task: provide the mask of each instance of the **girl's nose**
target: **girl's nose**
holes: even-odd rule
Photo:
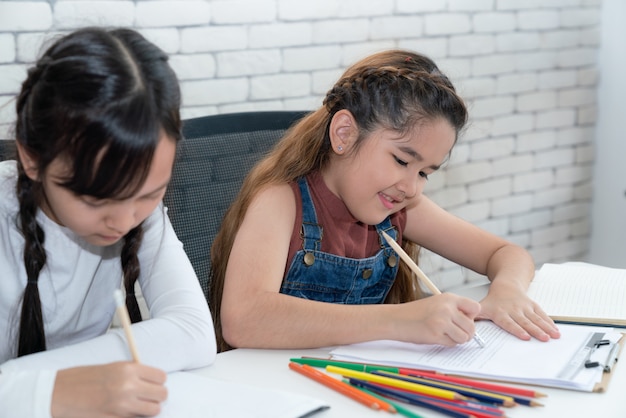
[[[411,174],[406,177],[398,186],[399,191],[401,191],[405,196],[408,199],[412,198],[418,195],[422,191],[425,180],[420,176]]]
[[[134,207],[131,203],[120,202],[120,204],[115,206],[108,215],[106,225],[117,232],[125,234],[134,226],[136,217]]]

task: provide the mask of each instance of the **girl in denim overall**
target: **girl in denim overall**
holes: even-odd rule
[[[240,193],[227,212],[211,250],[212,272],[209,296],[220,350],[236,347],[278,348],[308,348],[386,339],[451,346],[468,341],[475,334],[474,320],[487,318],[521,339],[537,338],[544,341],[560,336],[552,320],[525,293],[534,273],[534,264],[526,250],[448,213],[421,193],[428,178],[445,162],[467,120],[467,109],[448,78],[425,56],[406,50],[389,50],[371,55],[349,68],[326,95],[323,106],[297,122],[245,179]],[[381,231],[385,231],[416,259],[418,245],[489,278],[492,286],[481,303],[448,293],[424,297],[410,272],[382,237]]]

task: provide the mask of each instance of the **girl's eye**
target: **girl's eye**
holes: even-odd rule
[[[407,162],[402,160],[395,156],[394,157],[394,158],[399,165],[406,167],[408,164]]]
[[[428,180],[428,174],[422,171],[420,171],[419,174],[419,176],[427,180]]]
[[[87,205],[91,207],[100,207],[104,205],[105,205],[106,201],[103,199],[99,199],[94,197],[88,196],[82,196],[81,198],[83,202]]]

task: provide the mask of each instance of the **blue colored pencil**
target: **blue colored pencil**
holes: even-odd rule
[[[469,388],[456,384],[446,383],[422,377],[406,376],[384,371],[372,371],[373,374],[394,378],[399,380],[421,384],[443,389],[452,390],[463,395],[486,402],[510,407],[515,405],[514,396],[491,392],[480,389]]]
[[[407,403],[436,411],[448,416],[456,418],[470,418],[475,417],[470,413],[463,413],[451,410],[443,406],[420,399],[418,399],[418,395],[414,395],[394,389],[383,387],[379,385],[365,381],[353,378],[349,378],[349,382],[353,385],[358,386],[392,399],[406,402]]]

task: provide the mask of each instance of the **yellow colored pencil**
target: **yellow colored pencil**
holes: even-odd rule
[[[503,405],[508,407],[516,405],[515,398],[511,396],[504,394],[473,388],[452,383],[433,380],[427,378],[404,375],[385,371],[378,371],[378,373],[393,378],[401,378],[417,383],[427,385],[433,384],[452,391],[455,391],[467,396],[471,396],[471,394],[481,395],[486,398],[499,399]]]
[[[402,248],[398,243],[389,236],[386,232],[382,231],[382,235],[389,244],[416,275],[429,289],[434,295],[441,294],[441,292],[436,286],[425,274],[414,261]],[[485,343],[478,333],[475,333],[474,337],[473,337],[477,344],[482,348],[485,346]]]
[[[345,377],[349,377],[383,384],[402,389],[406,389],[418,393],[440,397],[444,399],[457,400],[465,400],[468,398],[450,390],[442,389],[420,384],[400,380],[393,378],[343,368],[330,365],[326,367],[327,372],[339,374]]]

